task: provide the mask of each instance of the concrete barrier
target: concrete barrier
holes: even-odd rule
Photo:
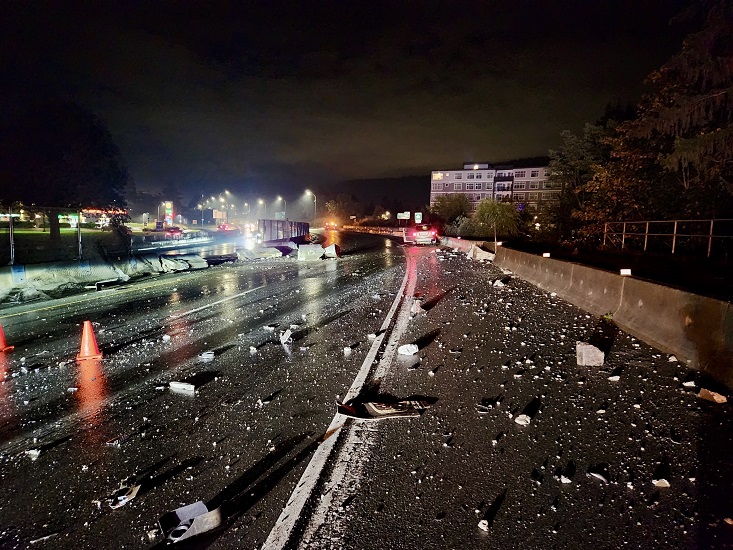
[[[649,282],[581,265],[499,247],[494,263],[548,292],[555,292],[559,297],[595,315],[611,314],[614,321],[620,328],[659,349],[674,355],[689,366],[704,372],[733,388],[733,304]]]

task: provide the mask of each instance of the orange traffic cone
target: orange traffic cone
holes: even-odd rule
[[[84,321],[80,352],[76,357],[77,361],[92,359],[102,359],[102,354],[98,347],[91,322],[92,321],[88,321]]]
[[[0,325],[0,352],[10,351],[14,349],[14,346],[9,346],[7,345],[2,325]]]

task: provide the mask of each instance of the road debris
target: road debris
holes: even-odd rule
[[[531,419],[528,415],[524,414],[520,414],[514,418],[515,423],[519,424],[521,426],[527,426],[531,423]]]
[[[190,395],[194,395],[196,391],[196,388],[194,384],[186,382],[174,381],[170,381],[169,386],[170,390],[176,393],[182,393]]]
[[[578,366],[583,366],[598,367],[603,366],[605,358],[605,353],[595,346],[586,342],[576,341],[576,353]]]
[[[705,388],[701,388],[698,396],[703,399],[720,404],[728,402],[726,397],[716,392],[709,390]]]
[[[212,361],[215,357],[215,355],[214,351],[207,351],[200,354],[199,358],[201,362],[208,362]]]
[[[292,342],[292,332],[290,328],[289,327],[286,331],[280,334],[280,341],[282,345],[286,345]]]
[[[136,497],[139,491],[141,486],[139,483],[135,485],[135,476],[126,479],[121,482],[119,487],[112,496],[107,498],[107,502],[112,509],[116,509],[125,505]]]
[[[420,350],[416,344],[406,344],[398,347],[398,355],[413,355],[415,354]]]
[[[346,416],[354,418],[370,420],[377,420],[386,418],[405,417],[417,417],[422,415],[432,404],[426,400],[404,400],[406,401],[388,402],[369,402],[345,404],[337,402],[337,412]]]
[[[192,504],[181,507],[160,517],[159,522],[159,526],[164,537],[172,542],[177,542],[215,529],[221,525],[222,521],[222,516],[219,508],[210,511],[201,500]]]

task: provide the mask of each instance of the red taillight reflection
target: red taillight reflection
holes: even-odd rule
[[[434,232],[433,230],[431,233],[432,236],[435,236],[436,234],[435,230]]]

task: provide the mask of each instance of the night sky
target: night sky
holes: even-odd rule
[[[558,144],[561,130],[579,131],[584,123],[599,119],[608,101],[638,101],[645,76],[680,48],[684,28],[669,22],[684,4],[674,0],[489,1],[477,2],[186,2],[6,2],[2,19],[4,109],[52,97],[70,98],[88,107],[107,123],[140,189],[154,191],[174,183],[186,197],[229,189],[241,194],[279,193],[293,199],[308,186],[327,194],[331,183],[352,179],[424,175],[426,203],[430,170],[459,167],[465,159],[493,162],[545,154]]]

